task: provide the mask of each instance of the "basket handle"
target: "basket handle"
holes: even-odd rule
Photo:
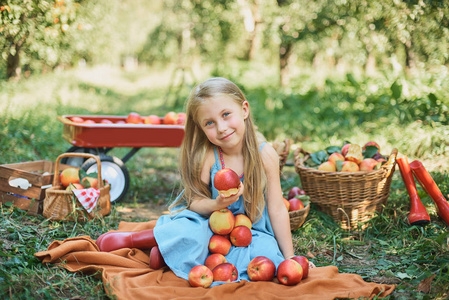
[[[399,151],[395,148],[394,148],[391,153],[388,160],[383,166],[384,167],[388,168],[395,164],[396,163],[396,159],[398,152]]]
[[[65,157],[77,157],[92,158],[96,160],[97,164],[97,176],[99,187],[99,188],[103,188],[104,184],[101,175],[101,162],[99,156],[87,153],[78,153],[74,152],[72,153],[68,152],[70,153],[64,153],[58,156],[55,163],[55,168],[53,182],[53,186],[58,186],[60,182],[59,171],[60,164],[60,160]]]

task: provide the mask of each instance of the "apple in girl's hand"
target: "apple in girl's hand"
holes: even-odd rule
[[[292,187],[289,192],[288,195],[287,199],[289,200],[289,199],[293,198],[298,195],[304,195],[306,194],[304,190],[300,188],[295,186],[296,187]]]
[[[248,227],[250,230],[252,227],[252,223],[249,217],[244,214],[239,214],[235,215],[235,222],[234,227],[236,227],[242,225]]]
[[[150,115],[146,117],[143,120],[144,124],[158,125],[162,123],[161,122],[160,118],[156,115]]]
[[[237,247],[246,247],[251,243],[252,239],[252,234],[251,230],[247,227],[243,225],[241,225],[236,227],[231,231],[230,236],[230,240],[233,245]]]
[[[304,208],[304,205],[301,200],[296,198],[291,198],[293,199],[288,200],[290,204],[290,211],[296,211]]]
[[[289,286],[294,285],[300,282],[302,278],[303,275],[303,271],[301,266],[299,263],[292,259],[287,259],[282,262],[279,265],[277,269],[277,278],[279,281],[281,283]]]
[[[212,270],[214,281],[222,281],[229,282],[237,280],[238,276],[238,273],[236,268],[233,264],[229,263],[224,263],[217,266]]]
[[[206,258],[205,262],[205,266],[212,270],[213,270],[217,265],[228,262],[227,261],[223,254],[217,253],[213,253]]]
[[[126,121],[126,123],[134,124],[138,124],[142,123],[142,119],[140,115],[141,114],[139,114],[135,112],[132,112],[128,114]]]
[[[287,211],[290,211],[290,202],[285,198],[283,198],[284,203],[287,209]]]
[[[258,256],[253,259],[249,262],[247,269],[248,276],[251,281],[270,281],[274,278],[276,270],[275,264],[268,258],[264,256]]]
[[[210,240],[209,243],[208,247],[210,252],[213,253],[218,253],[223,255],[227,255],[228,254],[231,247],[231,243],[230,240],[220,235],[213,235]]]
[[[229,209],[225,208],[219,210],[217,210],[212,213],[209,218],[209,224],[210,228],[215,234],[224,235],[225,235],[231,232],[234,227],[235,222],[235,218],[233,214]]]
[[[219,194],[223,194],[225,197],[229,197],[238,193],[238,189],[240,184],[240,179],[238,175],[233,170],[228,168],[225,168],[220,170],[215,174],[213,184],[214,182],[214,187],[218,190]]]
[[[294,256],[292,259],[299,263],[301,265],[303,273],[302,278],[302,279],[306,279],[308,277],[309,269],[309,261],[307,258],[307,257],[300,255],[302,256]]]
[[[211,270],[206,266],[202,265],[197,265],[190,270],[188,277],[189,282],[192,287],[202,287],[206,288],[210,286],[212,284],[213,280],[213,274]]]

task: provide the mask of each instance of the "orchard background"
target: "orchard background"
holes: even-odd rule
[[[99,114],[126,115],[133,110],[143,115],[180,111],[190,90],[195,84],[211,76],[224,76],[236,82],[248,96],[259,130],[271,141],[289,138],[294,141],[293,150],[300,147],[312,152],[348,141],[361,144],[374,139],[382,148],[382,153],[389,154],[393,148],[409,156],[409,160],[420,159],[431,173],[444,195],[449,194],[449,73],[449,6],[446,1],[320,1],[286,0],[270,1],[250,0],[214,1],[210,0],[122,1],[112,0],[72,1],[10,0],[0,2],[0,164],[46,159],[53,161],[71,145],[62,138],[62,125],[55,117],[65,114]],[[408,225],[409,200],[398,170],[394,175],[390,197],[383,212],[369,222],[368,230],[360,232],[349,232],[341,229],[327,216],[312,208],[305,225],[293,233],[296,252],[308,256],[317,266],[336,265],[341,271],[360,274],[365,280],[398,285],[390,299],[446,299],[449,295],[449,228],[438,218],[432,200],[418,187],[421,198],[433,220],[423,228]],[[105,219],[84,223],[50,222],[41,217],[33,217],[7,204],[0,206],[0,294],[2,299],[107,298],[99,277],[70,273],[59,267],[42,265],[32,254],[46,249],[51,241],[87,234],[95,238],[105,231],[116,228],[120,220],[144,221],[158,216],[180,190],[177,169],[177,149],[144,148],[127,163],[132,183],[129,192]],[[281,180],[284,191],[301,184],[292,166],[285,166]],[[120,158],[126,149],[112,149]]]

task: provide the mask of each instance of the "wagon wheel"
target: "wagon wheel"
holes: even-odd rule
[[[129,187],[130,178],[129,173],[124,163],[120,159],[116,157],[106,156],[100,156],[101,166],[101,174],[102,178],[106,180],[111,185],[110,196],[111,196],[110,200],[112,204],[119,202],[123,198],[127,191]],[[82,164],[81,168],[88,173],[97,172],[97,162],[93,159],[88,159]]]
[[[76,167],[81,167],[81,166],[87,159],[88,158],[80,157],[63,157],[60,162],[62,163],[60,164],[64,164]],[[70,153],[74,152],[79,153],[85,153],[97,155],[97,151],[95,149],[91,148],[86,148],[74,146],[73,146],[67,150],[66,153]]]

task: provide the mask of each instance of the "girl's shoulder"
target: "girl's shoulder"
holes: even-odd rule
[[[278,154],[271,144],[267,142],[264,142],[260,144],[260,153],[263,163],[264,161],[265,168],[269,168],[274,167],[279,168],[279,158]]]

